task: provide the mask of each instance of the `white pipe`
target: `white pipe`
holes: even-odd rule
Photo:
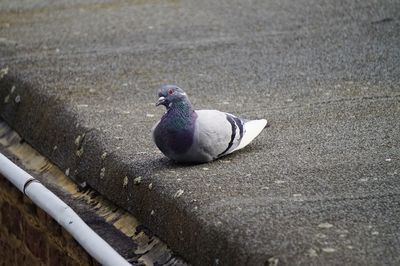
[[[52,217],[72,235],[91,256],[97,260],[100,264],[114,266],[119,265],[117,266],[131,265],[106,242],[89,227],[74,211],[59,198],[44,186],[37,180],[12,162],[0,152],[0,173],[16,186],[20,191],[24,193],[38,206]]]

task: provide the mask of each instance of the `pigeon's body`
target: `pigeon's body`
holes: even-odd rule
[[[268,122],[264,119],[260,120],[244,121],[231,114],[222,112],[215,110],[193,110],[192,106],[185,93],[177,87],[169,85],[163,87],[159,94],[162,104],[167,107],[167,111],[161,119],[153,128],[153,138],[158,148],[168,157],[177,162],[188,162],[199,163],[208,162],[228,154],[244,147],[252,141],[265,127]]]

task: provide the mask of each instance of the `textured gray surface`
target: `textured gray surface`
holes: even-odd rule
[[[0,115],[29,142],[74,178],[86,182],[107,197],[137,216],[182,256],[194,264],[235,264],[262,265],[266,264],[331,265],[341,264],[362,265],[400,264],[399,204],[400,142],[400,5],[398,1],[212,1],[87,1],[83,4],[78,1],[2,1],[0,5],[0,68],[9,70],[0,82]],[[157,152],[149,131],[164,111],[154,107],[157,87],[165,83],[176,83],[186,90],[196,108],[215,108],[249,118],[267,118],[271,125],[247,149],[213,163],[194,166],[177,166]]]

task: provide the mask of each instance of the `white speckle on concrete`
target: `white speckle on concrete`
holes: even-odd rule
[[[135,185],[139,185],[141,183],[142,179],[142,178],[143,177],[139,176],[134,179],[134,183]]]
[[[394,172],[389,172],[388,175],[392,176],[396,176],[398,173],[396,169]]]
[[[379,232],[377,231],[372,231],[371,234],[374,235],[379,235]]]
[[[117,136],[115,136],[115,139],[119,140],[123,140],[123,137]]]
[[[270,188],[267,186],[265,186],[260,188],[263,190],[268,190]]]
[[[326,223],[322,223],[318,225],[319,228],[328,229],[332,227],[333,227],[333,225],[329,223],[325,222]]]
[[[192,209],[196,211],[197,209],[198,211],[198,207],[196,206]]]
[[[65,171],[65,175],[68,176],[69,176],[70,172],[70,168],[67,168]]]
[[[149,28],[150,30],[154,28],[154,26],[150,26],[152,25],[148,26],[148,30]]]
[[[53,148],[53,152],[54,151],[58,149],[58,146],[56,144]]]
[[[311,257],[315,257],[318,256],[317,251],[312,248],[311,248],[307,250],[307,255]]]
[[[372,229],[374,227],[372,225],[368,225],[367,227],[368,229]]]
[[[347,236],[344,234],[340,234],[339,237],[341,238],[345,238]]]
[[[6,67],[2,69],[0,69],[0,79],[1,79],[6,75],[8,74],[9,69],[10,68]]]
[[[103,179],[105,175],[105,170],[107,170],[103,167],[102,169],[101,167],[100,174],[100,179]]]
[[[97,91],[93,88],[90,88],[89,91],[89,93],[93,93]]]
[[[80,148],[80,149],[76,151],[76,156],[81,157],[84,151],[83,147]]]
[[[294,199],[293,200],[298,202],[305,201],[301,198],[302,196],[302,194],[298,193],[297,194],[293,194]]]
[[[86,108],[90,106],[87,104],[78,104],[77,107],[80,108]]]
[[[155,116],[156,115],[152,114],[147,113],[146,116],[147,117],[151,118]]]
[[[174,194],[174,198],[177,198],[181,196],[184,192],[184,190],[180,189]]]
[[[152,190],[153,186],[153,184],[151,182],[148,186],[149,190]]]
[[[349,231],[345,229],[339,229],[335,230],[337,233],[341,234],[345,234],[349,233]]]
[[[56,48],[55,51],[55,53],[60,53],[60,49],[58,48]]]
[[[182,181],[182,178],[177,178],[178,183],[180,181]]]
[[[278,258],[272,257],[268,259],[268,265],[271,266],[278,266],[279,260]]]
[[[4,99],[4,103],[8,103],[9,101],[10,95],[7,95]]]
[[[387,162],[391,162],[393,160],[390,158],[386,158],[385,161]]]
[[[359,181],[362,182],[366,182],[370,179],[366,178],[360,178]]]
[[[13,85],[10,92],[11,94],[15,92],[16,88],[16,87],[17,86]]]
[[[202,170],[207,171],[210,169],[206,167],[203,167]]]
[[[130,114],[130,111],[122,111],[122,114]]]
[[[105,151],[101,156],[101,159],[104,160],[106,158],[107,154]]]
[[[322,251],[327,253],[331,253],[336,252],[336,249],[331,247],[325,247],[327,248],[322,248]]]
[[[355,248],[351,245],[348,245],[347,248],[349,249],[353,249]]]
[[[155,211],[153,210],[152,209],[150,215],[153,216],[155,215]]]
[[[227,105],[231,104],[227,101],[223,101],[225,102],[222,102],[222,104]]]
[[[75,145],[78,146],[79,146],[81,141],[82,137],[81,135],[78,135],[75,140]]]
[[[125,188],[128,184],[129,179],[128,178],[126,175],[123,180],[123,187]]]
[[[328,237],[326,235],[321,233],[317,233],[316,236],[317,238],[324,239]]]
[[[283,180],[282,180],[275,180],[274,182],[277,184],[282,184],[287,182]]]

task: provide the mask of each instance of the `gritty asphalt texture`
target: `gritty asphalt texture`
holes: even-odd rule
[[[193,265],[400,265],[400,182],[400,5],[398,1],[291,1],[287,0],[261,1],[141,1],[24,1],[2,0],[0,6],[0,115],[28,141],[80,183],[89,185],[136,216],[181,256]],[[197,109],[212,108],[233,113],[245,118],[267,118],[270,125],[248,148],[212,163],[192,166],[174,164],[158,152],[150,137],[151,128],[165,110],[154,107],[158,88],[165,83],[176,83],[186,91]]]

